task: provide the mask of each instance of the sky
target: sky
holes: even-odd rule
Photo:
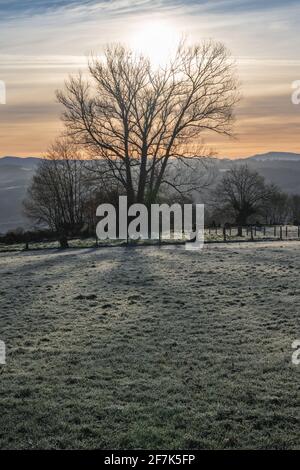
[[[299,28],[300,0],[214,0],[23,0],[0,0],[0,80],[6,84],[6,104],[0,104],[0,155],[41,156],[62,130],[60,119],[62,108],[56,101],[55,90],[61,89],[68,76],[86,67],[88,55],[92,52],[100,54],[104,45],[113,42],[121,42],[131,45],[140,43],[149,48],[149,53],[161,53],[163,44],[185,35],[191,43],[210,38],[223,42],[235,57],[241,86],[242,99],[236,109],[235,135],[233,139],[208,134],[204,136],[206,146],[213,149],[218,156],[234,158],[272,151],[288,151],[300,153],[300,105],[293,104],[291,98],[293,81],[300,80],[300,41]],[[157,28],[158,36],[152,31]]]

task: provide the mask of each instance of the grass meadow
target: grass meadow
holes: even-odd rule
[[[5,449],[241,449],[300,449],[300,368],[291,363],[292,342],[300,337],[300,242],[275,242],[271,243],[210,245],[200,252],[189,252],[182,249],[143,247],[55,250],[0,254],[0,339],[6,342],[7,364],[0,366],[0,448]]]

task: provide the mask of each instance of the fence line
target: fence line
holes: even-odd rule
[[[230,225],[226,226],[206,226],[204,230],[204,238],[207,243],[219,242],[242,241],[255,241],[264,240],[268,241],[283,240],[300,240],[300,226],[293,225],[249,225],[241,227]],[[171,233],[171,238],[164,237],[161,230],[157,240],[142,240],[134,241],[129,239],[121,240],[98,240],[97,237],[83,238],[73,238],[69,239],[69,247],[73,248],[114,247],[119,246],[145,245],[154,244],[160,246],[164,244],[185,243],[181,233]],[[0,252],[11,251],[18,251],[40,249],[55,249],[59,248],[58,241],[44,239],[39,242],[35,241],[17,242],[9,244],[0,243]]]
[[[300,226],[296,225],[249,225],[240,227],[231,225],[225,226],[205,226],[205,240],[208,241],[221,240],[225,241],[234,240],[243,240],[248,239],[253,241],[258,240],[295,240],[300,239]]]

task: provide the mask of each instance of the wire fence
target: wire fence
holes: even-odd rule
[[[276,240],[295,240],[300,239],[300,226],[292,225],[248,225],[250,226],[239,227],[235,226],[213,227],[205,227],[205,241],[243,241]]]
[[[300,240],[300,226],[290,225],[251,225],[242,227],[232,226],[215,226],[205,227],[204,232],[204,239],[205,243],[233,242],[257,241]],[[113,247],[129,246],[160,245],[185,243],[188,239],[182,232],[171,232],[171,237],[169,233],[160,233],[158,238],[154,240],[152,239],[146,240],[142,239],[136,240],[129,239],[123,240],[99,240],[95,237],[85,238],[71,238],[68,242],[69,248],[90,248]],[[60,248],[59,242],[51,240],[41,240],[37,242],[15,243],[8,244],[0,243],[0,252],[15,252],[31,250],[56,249]]]

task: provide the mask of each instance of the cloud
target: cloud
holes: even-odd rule
[[[99,7],[108,11],[118,11],[120,15],[124,15],[124,11],[133,11],[137,13],[150,7],[155,8],[166,8],[182,6],[186,8],[193,7],[197,7],[202,10],[211,11],[215,13],[238,12],[237,13],[278,8],[282,7],[282,0],[266,0],[263,2],[260,0],[168,0],[73,0],[30,0],[30,2],[25,2],[21,0],[0,0],[0,6],[2,15],[13,17],[44,13],[66,9],[75,9],[79,7],[82,9],[91,10]],[[297,4],[299,0],[286,0],[284,3],[286,7]]]
[[[0,56],[0,79],[7,83],[9,109],[0,108],[1,136],[5,136],[5,146],[2,138],[0,153],[30,153],[45,150],[56,129],[60,128],[59,115],[60,109],[55,103],[55,89],[61,88],[68,74],[86,66],[86,56],[92,51],[99,51],[105,43],[115,41],[126,41],[130,35],[146,21],[158,17],[174,23],[178,31],[189,35],[194,42],[210,36],[227,44],[236,58],[244,98],[239,107],[237,126],[240,142],[229,142],[223,139],[211,139],[230,155],[236,155],[244,147],[248,152],[251,146],[254,154],[256,142],[262,142],[264,127],[266,134],[266,142],[271,143],[272,126],[276,133],[275,140],[279,138],[279,122],[284,126],[285,136],[290,135],[290,149],[293,139],[296,143],[300,132],[296,130],[300,115],[290,107],[289,96],[291,83],[300,78],[300,63],[299,59],[300,41],[298,21],[300,10],[299,0],[288,0],[284,2],[277,0],[102,0],[33,0],[29,1],[9,0],[0,0],[0,21],[1,33]],[[16,149],[16,139],[22,137],[22,141]],[[35,132],[30,128],[31,122]],[[39,135],[36,140],[37,128]]]

